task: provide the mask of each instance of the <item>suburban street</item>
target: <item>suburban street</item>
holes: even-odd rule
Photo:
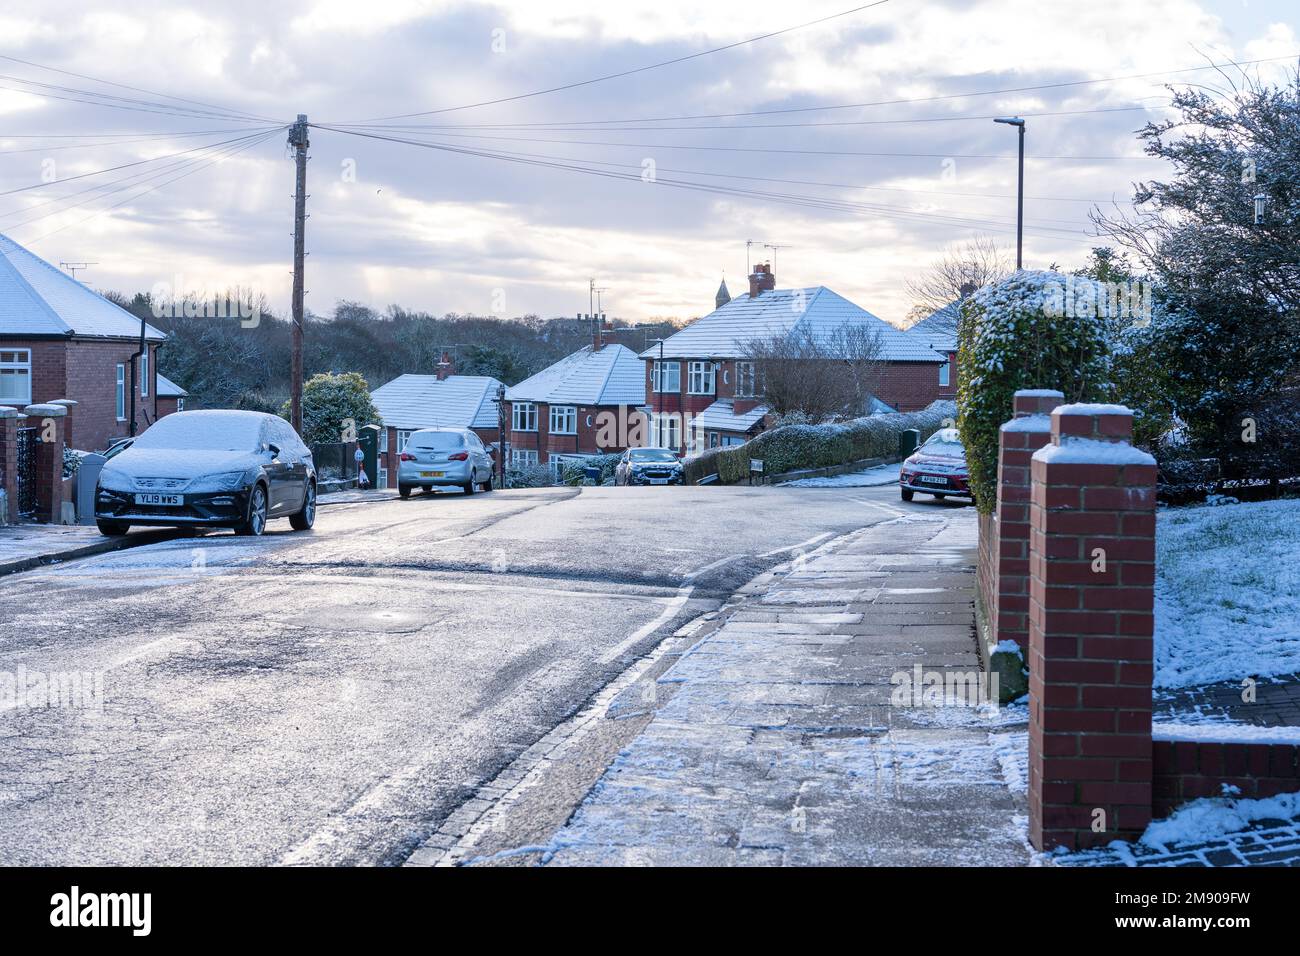
[[[552,488],[324,504],[312,533],[294,533],[278,521],[261,540],[220,533],[157,544],[7,577],[0,586],[0,670],[103,672],[103,711],[29,707],[0,715],[0,850],[5,864],[398,864],[472,793],[683,622],[718,606],[753,576],[831,538],[909,512],[961,507],[929,500],[903,505],[894,486],[870,488]]]

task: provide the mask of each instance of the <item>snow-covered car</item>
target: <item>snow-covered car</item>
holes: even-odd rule
[[[398,491],[401,498],[407,498],[415,486],[430,492],[435,486],[459,487],[467,494],[472,494],[477,490],[492,491],[493,459],[477,434],[466,428],[443,427],[420,429],[411,433],[399,454],[398,475]]]
[[[964,449],[956,428],[945,428],[936,432],[901,464],[899,481],[902,501],[911,501],[916,492],[931,494],[937,499],[952,497],[971,498],[968,468]]]
[[[683,472],[682,463],[670,448],[638,447],[629,449],[624,453],[615,469],[615,484],[620,485],[662,485],[683,483]]]
[[[234,528],[239,534],[262,535],[269,520],[286,517],[295,530],[309,530],[314,523],[317,503],[317,477],[311,453],[287,420],[260,412],[228,410],[197,410],[174,413],[161,419],[110,460],[101,471],[96,492],[95,518],[100,532],[111,537],[125,534],[133,526],[209,526]]]

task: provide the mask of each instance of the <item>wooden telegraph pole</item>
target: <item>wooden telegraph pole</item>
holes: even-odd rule
[[[292,300],[291,418],[293,427],[301,434],[303,426],[302,405],[303,383],[304,283],[304,247],[307,149],[309,145],[307,115],[298,113],[297,120],[290,128],[288,143],[295,149],[296,172],[295,206],[294,257]]]

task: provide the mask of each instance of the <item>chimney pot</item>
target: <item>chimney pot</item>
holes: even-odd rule
[[[749,277],[750,289],[750,297],[754,298],[764,291],[773,291],[775,287],[775,276],[771,271],[770,264],[764,263],[755,264],[753,272]]]

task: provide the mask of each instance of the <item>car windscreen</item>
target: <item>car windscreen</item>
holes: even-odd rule
[[[938,438],[932,438],[923,445],[921,450],[925,453],[942,456],[964,458],[965,454],[964,446],[959,442],[946,440]]]
[[[676,457],[671,451],[664,449],[637,449],[631,451],[631,460],[638,462],[667,462],[676,461]]]
[[[259,448],[261,440],[262,418],[249,415],[192,414],[179,413],[161,418],[134,441],[131,449],[162,449],[230,451],[254,452]]]
[[[413,433],[409,438],[407,444],[411,447],[432,450],[443,450],[464,447],[465,441],[463,434],[452,432],[426,432],[424,433]]]

